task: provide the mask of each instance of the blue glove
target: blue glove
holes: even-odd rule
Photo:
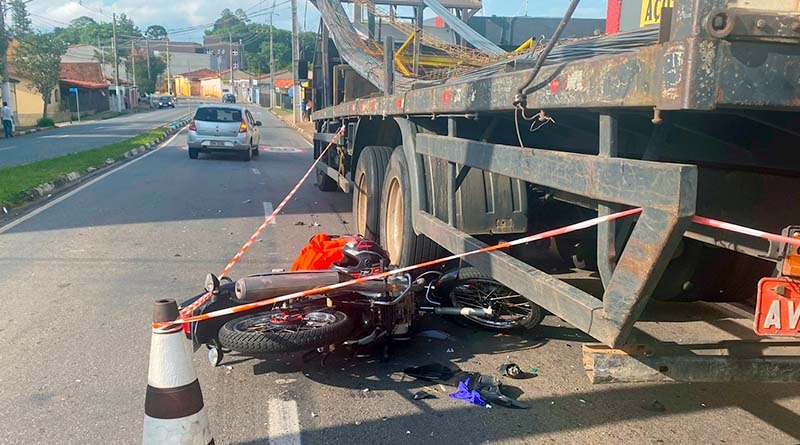
[[[471,390],[469,388],[470,378],[467,378],[463,381],[459,382],[457,391],[449,395],[450,397],[455,399],[464,400],[472,404],[483,407],[486,406],[486,403],[478,392],[479,391]]]

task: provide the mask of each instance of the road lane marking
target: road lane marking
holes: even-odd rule
[[[3,151],[11,149],[16,148],[16,146],[7,146],[9,147],[0,148],[0,151]]]
[[[257,168],[253,168],[251,169],[255,175],[259,175],[261,174],[260,170],[257,169]]]
[[[297,404],[294,400],[285,401],[277,399],[270,399],[268,403],[268,416],[268,436],[270,445],[301,445],[300,434],[300,429],[298,417]]]
[[[265,219],[269,217],[272,213],[274,211],[273,206],[271,202],[263,202],[264,213],[265,215]],[[276,220],[277,216],[270,221],[271,226],[276,224]]]
[[[124,169],[135,163],[140,161],[155,153],[162,148],[172,143],[175,138],[183,132],[184,127],[167,140],[154,149],[150,152],[132,160],[81,185],[67,193],[58,197],[52,201],[40,207],[0,228],[0,234],[5,232],[28,220],[72,196],[112,174]]]

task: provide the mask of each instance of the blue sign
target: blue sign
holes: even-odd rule
[[[69,93],[78,93],[78,89],[74,87],[70,87],[72,88],[69,88]]]
[[[290,98],[294,98],[294,88],[292,87],[290,87],[288,91],[288,97]]]

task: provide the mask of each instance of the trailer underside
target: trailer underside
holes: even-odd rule
[[[482,254],[470,257],[469,263],[612,348],[623,347],[650,296],[672,285],[679,294],[692,282],[681,269],[701,243],[704,254],[693,260],[693,277],[706,274],[705,280],[719,280],[718,274],[729,274],[731,285],[746,283],[740,294],[754,294],[753,277],[770,275],[777,259],[769,243],[692,224],[695,213],[773,232],[800,221],[800,212],[794,205],[800,198],[800,163],[793,152],[800,139],[800,46],[782,36],[749,35],[736,30],[720,39],[706,24],[727,2],[707,0],[676,1],[671,23],[662,26],[663,42],[628,53],[545,66],[527,96],[527,115],[513,108],[511,96],[530,71],[509,65],[508,72],[459,83],[447,83],[398,94],[358,99],[326,107],[314,113],[318,131],[314,147],[316,155],[337,129],[346,125],[347,132],[321,169],[347,191],[352,190],[353,169],[364,146],[403,147],[410,175],[413,229],[453,253],[477,249],[500,238],[508,239],[596,214],[605,215],[631,206],[644,209],[638,219],[600,224],[590,250],[603,286],[602,292],[593,294],[553,277],[518,252]],[[518,207],[482,208],[483,227],[468,227],[469,211],[460,190],[472,175],[480,175],[487,188],[521,180],[527,198],[524,218],[517,218]],[[570,216],[555,216],[536,203],[540,195],[567,204]],[[757,19],[739,11],[737,17],[744,21]],[[736,260],[723,260],[722,251],[736,255]],[[541,110],[540,119],[525,120]],[[768,20],[785,20],[779,13]]]

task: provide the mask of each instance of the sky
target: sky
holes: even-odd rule
[[[56,26],[66,26],[70,20],[82,16],[88,16],[100,21],[110,21],[112,13],[124,13],[133,19],[137,26],[143,30],[152,24],[160,24],[169,30],[173,41],[200,41],[204,32],[200,26],[212,23],[226,7],[232,10],[241,8],[253,16],[253,21],[267,23],[273,0],[246,0],[239,2],[212,0],[170,1],[156,0],[120,0],[114,1],[92,0],[32,0],[27,4],[34,26],[41,30],[50,30]],[[526,4],[529,16],[562,16],[570,0],[484,0],[482,15],[524,15]],[[315,8],[306,0],[298,0],[299,23],[311,31],[317,31],[319,16]],[[606,0],[583,0],[576,11],[575,17],[605,17]],[[291,13],[289,0],[276,0],[274,23],[277,28],[291,29]]]

